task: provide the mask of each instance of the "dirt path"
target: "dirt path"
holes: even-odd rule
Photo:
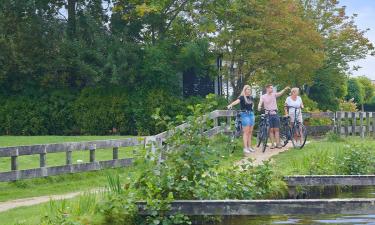
[[[30,206],[48,202],[51,200],[57,200],[70,199],[89,192],[89,193],[93,193],[98,192],[103,189],[93,189],[89,191],[74,192],[65,194],[58,195],[54,195],[40,196],[27,198],[12,200],[4,202],[0,202],[0,212],[2,212],[19,207],[26,206]]]
[[[51,200],[57,200],[68,199],[73,198],[85,193],[86,192],[75,192],[59,195],[53,195],[43,196],[28,198],[13,200],[4,202],[0,202],[0,212],[2,212],[15,208],[23,206],[30,206],[39,204],[47,202]],[[240,165],[247,161],[248,158],[252,158],[254,165],[260,165],[263,161],[268,160],[273,156],[285,151],[286,151],[292,147],[291,143],[281,149],[271,149],[267,148],[264,154],[259,147],[256,151],[250,154],[239,161],[235,164]],[[97,189],[93,190],[94,193]]]
[[[43,203],[48,202],[51,200],[55,200],[68,199],[73,198],[83,193],[84,192],[73,192],[75,193],[70,193],[61,195],[57,195],[43,196],[35,197],[20,199],[13,200],[4,202],[0,202],[0,212],[2,212],[15,208],[23,206],[30,206]]]
[[[277,148],[273,149],[267,148],[264,154],[260,148],[256,148],[254,153],[248,154],[248,155],[236,163],[236,165],[240,165],[248,161],[248,160],[250,157],[253,161],[253,163],[255,166],[260,165],[265,161],[270,159],[273,156],[288,150],[291,148],[292,148],[292,143],[288,143],[286,146],[280,149]],[[305,143],[308,144],[308,142]]]

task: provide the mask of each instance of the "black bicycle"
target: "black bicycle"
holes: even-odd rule
[[[299,117],[301,112],[301,108],[298,108],[289,106],[286,108],[293,108],[294,110],[294,119],[293,123],[290,123],[290,118],[291,117],[287,116],[281,118],[280,137],[281,141],[284,147],[289,141],[289,140],[292,141],[293,147],[302,149],[304,146],[306,142],[307,138],[307,130],[306,128],[301,121],[298,120]]]
[[[265,152],[267,145],[269,134],[270,125],[269,118],[270,112],[275,110],[265,110],[265,114],[261,114],[260,119],[259,128],[257,134],[257,147],[261,147],[259,146],[262,145],[262,152]]]

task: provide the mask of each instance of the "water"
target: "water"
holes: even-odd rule
[[[375,214],[371,215],[323,215],[301,216],[292,216],[294,215],[286,216],[236,216],[223,218],[223,219],[220,225],[257,225],[276,224],[280,224],[284,225],[289,224],[324,224],[362,224],[375,225]]]
[[[215,224],[222,225],[250,225],[285,224],[327,224],[331,225],[336,224],[355,225],[360,224],[375,225],[375,211],[374,214],[366,215],[286,215],[264,216],[233,216],[223,217],[221,222]],[[349,188],[344,191],[343,190],[333,192],[329,191],[329,196],[324,190],[320,196],[315,195],[314,198],[375,198],[375,187],[358,187],[353,189]],[[205,224],[203,223],[197,223],[200,224]]]

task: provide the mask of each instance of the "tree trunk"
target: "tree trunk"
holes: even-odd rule
[[[76,6],[77,0],[69,0],[67,1],[68,15],[68,25],[67,32],[69,39],[74,39],[76,35]]]

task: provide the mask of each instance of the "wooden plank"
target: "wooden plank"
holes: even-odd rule
[[[47,153],[65,152],[69,150],[74,151],[89,150],[90,146],[95,145],[97,146],[97,149],[110,148],[116,146],[121,147],[134,146],[142,144],[142,138],[127,138],[120,140],[103,140],[99,141],[79,142],[70,142],[53,144],[33,145],[25,146],[3,147],[0,148],[0,157],[10,157],[15,150],[18,149],[19,156],[24,155],[28,155],[39,154],[44,153],[45,149]]]
[[[69,149],[66,153],[66,165],[71,165],[72,163],[72,151],[70,150]]]
[[[36,178],[71,173],[76,173],[90,171],[100,170],[110,168],[115,168],[128,166],[132,164],[133,160],[132,158],[127,158],[125,159],[111,160],[95,162],[69,165],[40,168],[38,168],[25,170],[21,170],[4,172],[0,172],[0,182],[6,182],[18,180]]]
[[[345,117],[345,136],[349,136],[349,118],[348,120],[349,116],[349,113],[347,112],[346,111],[344,115]]]
[[[336,115],[337,127],[337,131],[336,131],[338,135],[341,135],[341,126],[342,112],[337,112]]]
[[[288,186],[348,186],[371,186],[375,185],[375,175],[297,175],[293,176],[287,176],[283,178],[287,182]]]
[[[375,210],[375,198],[361,198],[355,199],[294,199],[272,200],[180,200],[171,202],[170,210],[165,212],[168,215],[181,214],[191,216],[200,216],[217,215],[228,216],[251,215],[305,215],[328,214],[347,214],[351,215],[358,214],[373,214]],[[140,215],[149,215],[153,212],[147,209],[147,202],[143,201],[137,203]]]
[[[363,138],[364,138],[364,128],[363,124],[364,126],[364,121],[363,116],[364,118],[364,113],[362,112],[359,113],[360,121],[360,125],[359,129],[360,137]]]
[[[371,114],[372,113],[368,112],[366,114],[366,136],[369,136],[370,134],[370,122]]]
[[[335,115],[335,113],[333,112],[320,112],[316,113],[308,113],[304,114],[307,115],[311,118],[328,118],[333,119]]]
[[[352,136],[355,136],[356,134],[356,128],[355,130],[356,124],[356,118],[357,114],[354,112],[352,112]]]
[[[19,154],[18,149],[15,149],[15,151],[12,151],[11,154],[11,170],[14,171],[18,170],[18,158]]]
[[[90,151],[89,149],[90,155],[90,162],[95,162],[95,156],[96,146],[94,145],[92,146],[90,146]]]
[[[46,167],[46,149],[45,152],[40,154],[40,167]]]
[[[113,160],[119,159],[118,158],[118,147],[113,147]]]

